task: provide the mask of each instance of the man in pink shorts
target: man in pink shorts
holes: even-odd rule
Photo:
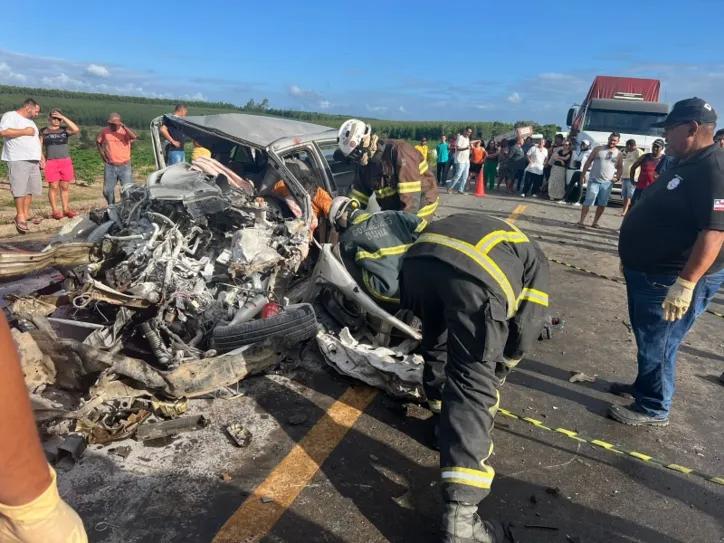
[[[52,216],[58,221],[65,216],[71,218],[77,216],[77,212],[69,208],[69,185],[74,179],[74,171],[72,161],[69,153],[68,138],[79,132],[78,126],[62,114],[57,108],[49,112],[49,126],[40,132],[40,136],[44,152],[45,162],[45,178],[49,185],[49,200],[52,210]],[[60,192],[62,212],[58,211],[57,202],[58,191]]]

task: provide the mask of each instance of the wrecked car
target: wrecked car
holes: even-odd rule
[[[40,296],[16,297],[9,309],[18,330],[31,336],[38,379],[66,390],[89,392],[89,400],[66,409],[45,405],[46,415],[82,421],[78,428],[98,443],[129,436],[154,410],[151,403],[159,398],[180,400],[205,395],[277,365],[287,348],[319,335],[314,303],[317,298],[346,327],[350,317],[371,333],[372,342],[387,347],[395,329],[404,338],[420,340],[418,329],[382,310],[357,286],[333,247],[334,236],[324,217],[315,217],[310,198],[319,188],[334,196],[353,181],[350,165],[335,162],[336,130],[308,123],[238,114],[178,118],[171,116],[155,119],[150,127],[157,167],[144,184],[122,187],[121,202],[67,223],[42,252],[0,252],[0,280],[50,268],[63,272]],[[158,127],[164,122],[177,124],[188,138],[210,151],[211,157],[167,166]],[[324,355],[343,350],[328,342]],[[287,190],[282,195],[270,189],[282,182]]]

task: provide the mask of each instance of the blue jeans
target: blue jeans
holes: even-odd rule
[[[115,184],[120,181],[122,187],[133,183],[131,164],[127,163],[128,164],[121,165],[105,164],[103,194],[108,204],[110,205],[115,203]]]
[[[461,187],[457,190],[460,192],[464,192],[470,168],[470,162],[466,163],[455,163],[455,173],[452,180],[449,190],[454,191],[459,182]]]
[[[185,161],[185,151],[181,149],[182,150],[171,150],[169,153],[169,158],[168,165],[171,165]]]
[[[638,374],[633,386],[633,395],[636,402],[650,417],[667,418],[675,386],[676,358],[680,344],[697,319],[704,311],[724,281],[724,270],[704,277],[696,285],[691,306],[682,319],[672,322],[664,320],[662,304],[666,296],[668,288],[675,283],[678,275],[653,274],[624,269],[624,274],[626,281],[630,320],[638,348]]]

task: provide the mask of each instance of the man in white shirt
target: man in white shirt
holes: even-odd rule
[[[26,233],[29,229],[27,223],[29,219],[32,195],[42,195],[42,180],[40,170],[44,167],[38,128],[32,120],[40,114],[40,107],[35,100],[27,98],[19,110],[4,113],[0,121],[0,135],[3,139],[2,160],[7,162],[11,192],[15,200],[16,208],[15,226],[19,233]],[[41,221],[35,220],[36,225]]]
[[[455,173],[451,184],[448,190],[448,194],[452,194],[458,184],[460,184],[460,188],[457,190],[458,194],[464,194],[465,185],[468,177],[470,166],[470,136],[473,131],[471,127],[467,127],[463,133],[458,135],[456,141],[456,151],[454,160],[455,164]]]
[[[525,181],[523,191],[520,196],[525,198],[526,194],[531,194],[532,197],[537,198],[537,193],[539,192],[543,182],[543,175],[546,161],[548,157],[548,151],[545,147],[546,140],[543,137],[538,144],[530,148],[527,153],[528,165],[525,171]]]

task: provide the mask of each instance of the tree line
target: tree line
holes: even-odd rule
[[[56,108],[80,125],[91,126],[101,126],[106,124],[110,112],[118,112],[126,124],[136,129],[147,129],[154,118],[170,112],[179,100],[149,98],[49,89],[34,88],[0,85],[0,108],[2,112],[19,108],[25,98],[32,97],[40,103],[44,113]],[[469,126],[473,128],[473,136],[487,139],[509,131],[518,126],[533,125],[534,131],[552,138],[561,127],[552,124],[540,125],[532,121],[520,121],[516,123],[488,122],[393,121],[365,118],[379,137],[412,140],[418,140],[423,137],[433,140],[439,139],[441,135],[457,134]],[[286,118],[338,128],[349,116],[304,111],[270,108],[268,98],[258,102],[251,98],[243,107],[221,102],[185,101],[191,115],[200,115],[239,112]]]

